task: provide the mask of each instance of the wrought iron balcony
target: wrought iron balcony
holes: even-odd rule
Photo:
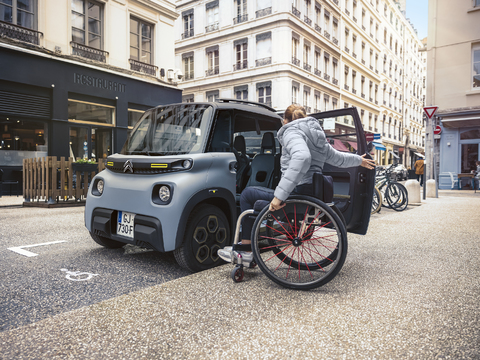
[[[373,98],[370,97],[369,100],[371,102],[373,102]]]
[[[332,82],[333,84],[338,86],[338,79],[334,78],[332,78]]]
[[[321,70],[320,70],[316,68],[314,70],[314,74],[320,77],[321,77],[322,73]]]
[[[309,71],[307,72],[311,72],[311,65],[305,63],[303,66],[304,70]]]
[[[344,89],[348,91],[349,90],[349,86],[346,84],[344,84]]]
[[[304,22],[309,25],[311,26],[312,22],[312,20],[306,16],[304,16]]]
[[[256,67],[262,66],[269,65],[272,63],[272,57],[266,57],[268,58],[257,59],[256,62]]]
[[[345,49],[345,52],[349,53],[350,51],[350,50],[346,45],[344,49]]]
[[[362,30],[366,31],[366,27],[364,25],[360,26],[362,27]]]
[[[375,99],[375,104],[378,105],[378,101],[376,100]]]
[[[40,38],[44,36],[41,32],[23,27],[6,22],[0,20],[0,37],[4,37],[21,41],[37,45],[41,44],[40,43]]]
[[[333,3],[338,6],[339,6],[339,0],[333,0]]]
[[[325,29],[324,34],[324,36],[328,39],[330,39],[330,35]]]
[[[233,70],[235,71],[238,70],[247,69],[248,67],[248,62],[247,60],[243,60],[243,61],[236,62],[233,66]]]
[[[326,74],[324,74],[324,78],[325,80],[330,81],[330,75]]]
[[[195,30],[191,29],[189,30],[188,30],[181,34],[181,37],[182,39],[186,39],[194,36],[194,31]]]
[[[214,31],[219,29],[219,23],[217,22],[212,24],[211,24],[205,27],[205,32],[209,32]]]
[[[156,76],[157,70],[158,67],[153,65],[141,62],[134,59],[129,59],[130,64],[130,68],[131,70],[141,72],[149,75]]]
[[[83,57],[88,59],[106,63],[106,58],[108,54],[108,52],[81,44],[75,42],[71,42],[72,50],[72,54],[75,55]]]
[[[347,15],[350,16],[350,11],[345,8],[344,10]]]
[[[316,23],[314,27],[317,32],[321,33],[322,30],[321,27],[317,24]]]
[[[354,22],[357,22],[357,19],[354,15],[353,18]]]
[[[361,96],[364,100],[365,98],[365,94],[363,93],[361,93]]]
[[[245,15],[238,15],[237,17],[233,18],[233,21],[234,25],[242,23],[248,21],[248,14],[243,14]]]
[[[384,99],[383,101],[383,105],[386,105],[386,101]]]
[[[372,70],[374,69],[372,65],[369,66],[370,70],[374,71]]]
[[[296,8],[292,5],[292,12],[296,17],[300,18],[301,14],[301,12]]]
[[[370,36],[373,40],[374,37],[375,36],[371,33],[370,32]]]
[[[301,61],[295,57],[292,57],[292,63],[297,66],[300,66]]]
[[[332,42],[336,45],[338,46],[339,42],[337,38],[333,37],[332,38]]]
[[[219,69],[218,67],[214,67],[216,68],[206,70],[206,72],[205,70],[206,76],[211,76],[220,74],[219,73]]]
[[[264,9],[258,10],[256,12],[256,18],[262,17],[265,16],[272,14],[272,7],[269,7]]]
[[[352,56],[355,58],[357,58],[357,54],[353,52],[352,51]]]
[[[379,73],[378,69],[375,69],[375,73],[378,74]]]
[[[304,106],[305,109],[307,114],[311,113],[311,107],[309,106]]]
[[[365,64],[365,60],[363,58],[361,61],[364,66]]]
[[[357,93],[356,89],[353,89],[352,87],[352,93],[355,94]]]

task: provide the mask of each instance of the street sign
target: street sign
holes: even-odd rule
[[[438,108],[438,106],[432,106],[428,107],[423,107],[424,111],[429,119],[431,119],[437,110]]]
[[[381,134],[379,133],[375,133],[374,136],[374,140],[380,140],[381,138]]]
[[[374,140],[374,134],[372,133],[365,133],[365,137],[367,142],[370,142]]]
[[[434,134],[436,135],[440,135],[442,131],[441,127],[438,125],[437,125],[434,130]]]

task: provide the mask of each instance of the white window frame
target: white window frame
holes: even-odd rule
[[[475,84],[473,80],[473,78],[475,75],[479,76],[480,78],[480,61],[474,62],[475,58],[475,52],[478,52],[479,61],[480,60],[480,44],[475,44],[477,45],[472,46],[472,65],[471,69],[472,73],[471,77],[472,81],[472,89],[479,90],[480,88],[480,83],[479,86],[475,86]],[[477,64],[478,68],[478,72],[476,75],[474,70],[475,64]],[[480,3],[480,0],[476,0],[479,1]]]

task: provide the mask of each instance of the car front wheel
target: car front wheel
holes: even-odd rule
[[[217,253],[219,249],[223,248],[230,243],[230,227],[226,216],[218,207],[211,205],[205,204],[198,207],[192,212],[187,221],[184,239],[182,245],[173,252],[176,260],[180,266],[192,272],[196,272],[208,269],[225,263],[220,259]]]

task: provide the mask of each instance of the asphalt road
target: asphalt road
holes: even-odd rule
[[[163,283],[190,274],[178,266],[172,254],[166,254],[145,250],[129,245],[119,249],[106,249],[94,243],[84,225],[84,207],[57,208],[53,209],[12,207],[0,209],[0,273],[2,277],[0,284],[0,332],[41,320],[58,314],[83,307],[144,288]],[[18,247],[51,242],[57,243],[22,249],[38,255],[31,258],[8,249]]]

